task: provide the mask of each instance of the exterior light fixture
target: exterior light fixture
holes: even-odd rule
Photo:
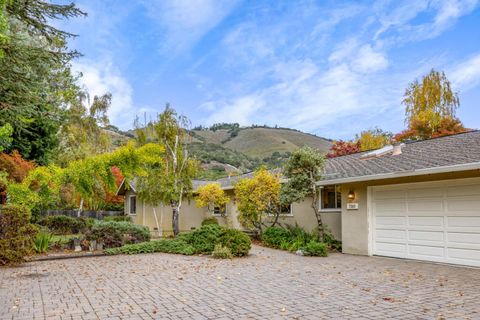
[[[348,194],[348,199],[350,200],[354,200],[355,198],[355,194],[354,190],[350,190]]]

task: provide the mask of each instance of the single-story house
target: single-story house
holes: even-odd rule
[[[342,249],[344,253],[367,255],[377,255],[476,266],[480,266],[480,130],[466,133],[407,143],[335,158],[327,159],[323,179],[318,182],[321,192],[320,200],[324,222],[338,240],[342,240]],[[180,217],[180,227],[183,231],[199,227],[203,219],[212,216],[218,216],[220,223],[241,229],[236,217],[237,213],[233,192],[233,183],[242,176],[218,180],[232,200],[227,204],[224,217],[218,208],[211,212],[196,207],[193,200],[185,200]],[[168,205],[156,207],[157,220],[152,208],[136,199],[134,181],[129,188],[122,184],[118,193],[125,195],[125,211],[133,217],[135,222],[149,226],[154,231],[171,232],[171,209]],[[286,208],[280,219],[281,224],[296,224],[308,230],[313,230],[317,224],[309,203],[309,199]]]

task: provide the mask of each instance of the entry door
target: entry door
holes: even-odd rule
[[[447,180],[432,182],[372,187],[370,204],[372,209],[372,228],[373,254],[377,255],[476,266],[480,266],[480,178],[458,180]]]

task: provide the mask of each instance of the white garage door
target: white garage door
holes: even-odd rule
[[[372,224],[373,254],[377,255],[433,261],[474,266],[480,266],[480,178],[460,180],[372,187],[370,194],[370,203],[372,210]]]

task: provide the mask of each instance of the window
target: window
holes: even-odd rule
[[[136,214],[136,196],[130,196],[129,199],[129,214],[134,215]]]
[[[226,205],[222,205],[224,206],[215,206],[212,213],[215,216],[225,216],[226,214]]]
[[[321,204],[321,209],[324,210],[330,210],[341,209],[341,193],[340,186],[338,185],[331,185],[329,186],[324,186],[321,190],[321,198],[320,196]]]
[[[287,204],[289,205],[281,205],[280,211],[280,215],[288,216],[293,215],[292,211],[292,207],[291,204]]]

